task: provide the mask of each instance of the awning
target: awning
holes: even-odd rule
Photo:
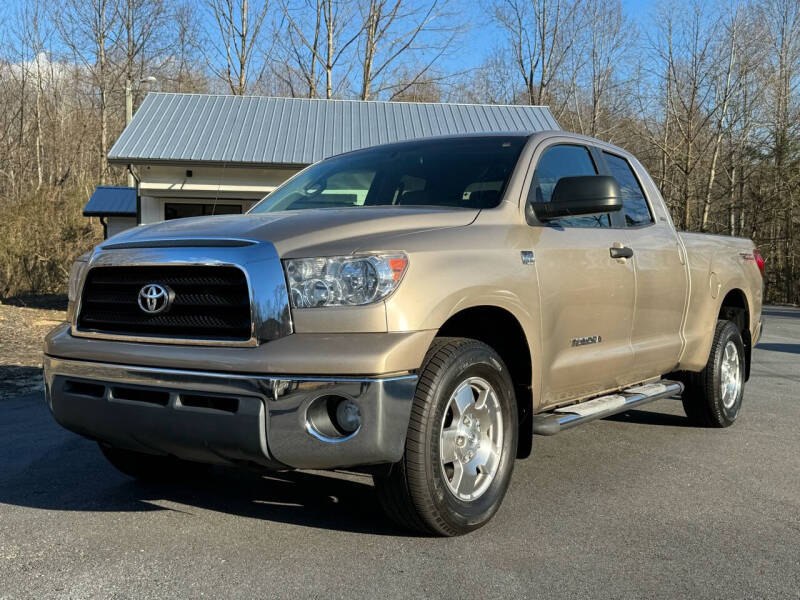
[[[117,186],[98,186],[85,206],[83,210],[83,215],[88,217],[95,216],[101,217],[106,216],[115,216],[136,217],[137,213],[137,201],[136,188]]]

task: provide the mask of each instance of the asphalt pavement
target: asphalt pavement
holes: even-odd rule
[[[304,472],[266,476],[216,467],[201,483],[144,486],[120,474],[105,462],[95,444],[56,426],[38,393],[0,401],[0,598],[293,597],[356,598],[444,597],[455,598],[567,597],[572,598],[800,598],[800,309],[765,308],[765,333],[756,351],[742,411],[734,427],[722,431],[689,427],[678,401],[664,400],[548,438],[536,437],[533,457],[517,463],[511,487],[499,514],[486,528],[453,540],[416,537],[397,529],[380,513],[370,479],[361,476]]]

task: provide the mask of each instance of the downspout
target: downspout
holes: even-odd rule
[[[104,240],[108,239],[107,230],[107,217],[105,216],[101,216],[100,215],[99,220],[103,228],[103,238]]]
[[[136,195],[136,224],[137,226],[141,224],[141,199],[139,194],[139,190],[140,180],[133,170],[131,163],[127,163],[127,169],[128,173],[135,183]]]

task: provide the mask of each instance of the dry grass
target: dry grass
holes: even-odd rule
[[[42,390],[41,372],[44,336],[67,317],[64,309],[51,307],[64,304],[63,299],[50,297],[41,302],[32,298],[27,302],[43,305],[49,308],[0,304],[0,400],[22,394]]]
[[[77,257],[102,240],[102,231],[96,221],[81,216],[82,207],[88,199],[88,194],[80,186],[66,192],[60,188],[45,188],[19,201],[3,201],[3,218],[0,222],[0,299],[28,293],[40,294],[65,292],[71,263]]]

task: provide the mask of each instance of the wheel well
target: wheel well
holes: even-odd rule
[[[480,340],[494,349],[500,356],[507,367],[514,384],[517,401],[519,429],[517,458],[524,458],[530,455],[532,440],[532,362],[527,339],[519,322],[511,313],[504,309],[492,306],[480,306],[462,310],[449,318],[438,331],[438,336],[463,337]]]
[[[739,289],[733,289],[727,293],[722,302],[719,313],[718,318],[731,321],[736,325],[740,332],[743,341],[745,353],[745,380],[749,379],[752,348],[752,341],[750,333],[750,314],[746,297],[743,291]]]

